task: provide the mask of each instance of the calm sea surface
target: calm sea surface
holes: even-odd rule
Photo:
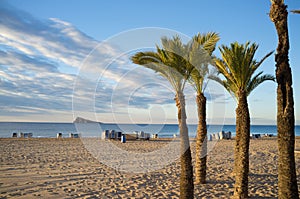
[[[141,124],[105,124],[91,123],[85,124],[63,123],[44,123],[10,122],[0,122],[0,137],[11,137],[13,132],[33,133],[33,137],[56,137],[56,133],[62,133],[64,137],[68,137],[69,133],[80,133],[84,136],[90,137],[94,137],[101,136],[101,132],[104,130],[112,130],[121,131],[124,133],[130,133],[134,131],[143,131],[147,133],[154,134],[158,133],[159,137],[173,137],[173,134],[179,134],[178,125],[174,124],[153,124],[149,125]],[[267,133],[276,135],[277,131],[276,126],[272,125],[251,125],[251,133],[258,133],[263,134]],[[222,130],[226,132],[230,131],[235,135],[235,125],[209,125],[208,128],[208,133],[214,133],[222,131]],[[190,137],[195,137],[196,133],[197,125],[188,125]],[[296,126],[295,131],[297,136],[300,136],[300,126]]]

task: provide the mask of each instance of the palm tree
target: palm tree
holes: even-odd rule
[[[289,63],[289,41],[287,21],[287,6],[285,5],[283,0],[271,0],[272,4],[270,10],[270,18],[276,27],[278,38],[278,44],[277,51],[275,56],[276,66],[277,94],[277,123],[278,145],[279,156],[278,163],[278,198],[299,198],[295,165],[295,157],[294,153],[295,145],[295,134],[294,127],[295,129],[294,106],[291,69]]]
[[[186,61],[183,57],[185,53],[185,47],[178,36],[172,39],[162,38],[162,44],[163,48],[160,48],[157,46],[156,52],[139,52],[131,57],[132,62],[153,70],[158,73],[170,82],[176,94],[175,99],[178,110],[178,120],[180,131],[180,150],[181,154],[180,158],[181,162],[180,189],[180,198],[185,199],[189,199],[194,197],[193,172],[191,152],[190,148],[187,124],[186,123],[185,99],[183,91],[187,80],[190,74],[190,70],[187,70]]]
[[[234,198],[248,198],[248,184],[249,162],[249,153],[250,131],[250,116],[248,106],[247,98],[249,95],[258,85],[267,80],[274,80],[273,75],[262,75],[263,72],[260,72],[255,75],[254,74],[263,61],[272,54],[272,52],[267,54],[261,61],[257,62],[254,58],[255,53],[258,47],[255,43],[251,44],[248,41],[245,45],[234,42],[229,47],[222,45],[219,49],[221,53],[222,59],[215,59],[215,65],[217,69],[223,76],[224,81],[217,77],[213,78],[223,85],[225,89],[235,97],[237,101],[236,116],[236,140],[234,157],[235,159],[234,169],[235,175]]]
[[[199,34],[193,37],[193,38],[189,44],[189,62],[195,67],[190,76],[190,81],[194,88],[197,94],[196,99],[197,108],[198,116],[198,122],[196,140],[196,145],[195,168],[195,184],[206,184],[206,174],[207,140],[206,113],[206,98],[204,94],[204,91],[206,87],[205,80],[208,80],[208,76],[210,75],[211,71],[208,66],[209,62],[211,62],[211,58],[212,54],[215,49],[216,44],[220,39],[218,34],[214,32],[210,32],[206,34]]]

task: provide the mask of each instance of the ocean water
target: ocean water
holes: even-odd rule
[[[149,125],[143,124],[107,124],[89,123],[85,124],[63,123],[39,123],[17,122],[0,122],[0,137],[11,137],[13,132],[33,133],[33,137],[56,137],[57,133],[62,133],[64,137],[68,137],[69,133],[80,133],[84,136],[89,137],[94,137],[101,136],[101,132],[104,130],[112,130],[120,131],[124,133],[131,133],[135,131],[143,131],[147,133],[153,134],[157,134],[161,137],[173,137],[174,134],[179,134],[178,125],[174,124],[153,124]],[[251,133],[255,133],[264,134],[266,133],[275,135],[277,134],[277,130],[276,126],[272,125],[251,125]],[[226,132],[231,131],[234,136],[235,134],[235,125],[208,125],[208,133],[214,133],[222,131],[222,130]],[[197,125],[188,125],[189,133],[189,137],[195,137],[196,133]],[[295,132],[297,136],[300,136],[300,126],[295,126]]]

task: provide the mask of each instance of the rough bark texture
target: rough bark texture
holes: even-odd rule
[[[201,94],[198,94],[196,100],[198,112],[198,122],[196,140],[196,151],[195,162],[196,160],[195,167],[195,176],[196,174],[195,183],[198,184],[205,184],[206,182],[206,173],[207,145],[207,137],[206,116],[206,98],[203,93],[199,93]]]
[[[296,174],[294,150],[295,146],[295,136],[294,127],[295,123],[294,116],[294,107],[292,83],[292,78],[291,69],[289,65],[289,41],[287,21],[287,7],[282,0],[273,0],[270,11],[270,18],[275,25],[278,36],[278,43],[277,52],[275,56],[276,66],[276,80],[278,85],[277,90],[277,122],[278,144],[279,155],[278,162],[278,198],[298,199],[299,197]]]
[[[180,156],[181,164],[180,186],[180,199],[190,199],[194,197],[193,173],[192,160],[190,146],[188,134],[188,130],[186,122],[185,101],[183,93],[178,93],[176,97],[176,105],[178,108],[178,118],[180,131],[181,157]]]
[[[249,163],[249,153],[250,131],[250,117],[248,108],[247,97],[246,92],[242,91],[238,93],[238,106],[236,110],[236,134],[235,157],[235,163],[234,167],[235,177],[234,194],[233,198],[237,198],[240,199],[244,198],[248,198],[248,185]]]

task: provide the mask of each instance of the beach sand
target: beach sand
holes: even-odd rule
[[[4,138],[0,140],[0,198],[179,198],[179,190],[180,164],[179,158],[165,167],[151,172],[143,173],[127,173],[113,169],[100,162],[99,160],[89,153],[81,139],[69,138],[58,139],[54,138],[32,138],[28,139],[12,138]],[[251,198],[277,198],[277,145],[276,138],[263,139],[251,140],[250,153],[249,194]],[[234,178],[233,171],[234,158],[233,154],[234,144],[234,140],[222,140],[217,142],[213,149],[208,155],[207,185],[195,185],[195,198],[229,198],[233,193]],[[161,139],[154,141],[131,141],[126,143],[112,142],[115,146],[122,148],[122,150],[144,153],[154,152],[158,149],[168,145],[170,141]],[[298,182],[300,186],[300,154],[296,153],[296,162]],[[300,139],[296,138],[296,148],[300,148]],[[195,143],[192,143],[193,159],[194,157]]]

